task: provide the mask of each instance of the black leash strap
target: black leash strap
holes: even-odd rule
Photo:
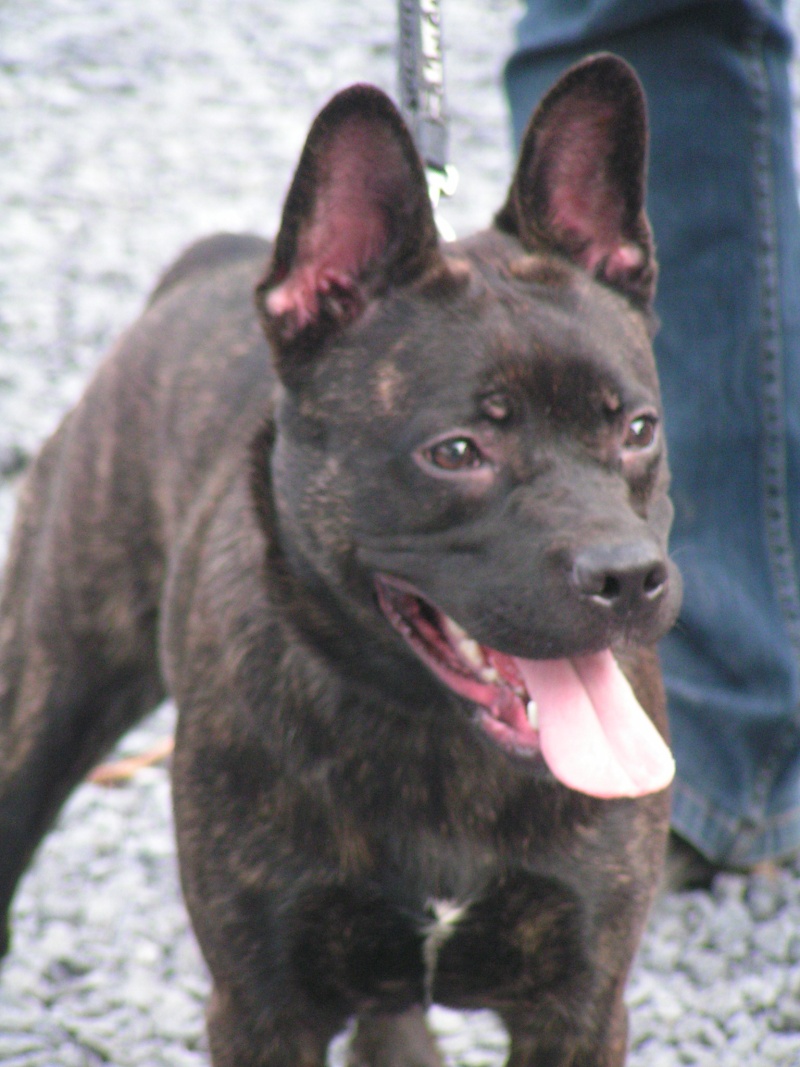
[[[454,168],[448,164],[448,134],[444,98],[444,75],[441,33],[440,0],[398,0],[400,44],[399,53],[399,86],[401,107],[426,167],[430,195],[435,209],[441,196],[450,196],[455,190],[458,176]],[[449,229],[439,221],[440,229]],[[452,236],[447,231],[443,236]]]
[[[399,0],[400,60],[400,93],[401,107],[410,126],[421,155],[427,166],[444,172],[447,162],[447,131],[444,108],[444,76],[441,39],[441,20],[439,0]]]

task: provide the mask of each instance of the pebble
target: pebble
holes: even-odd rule
[[[312,34],[307,3],[265,5],[255,0],[141,0],[128,5],[99,0],[39,0],[0,6],[0,217],[0,558],[10,530],[13,488],[29,458],[78,394],[103,352],[138,311],[159,272],[192,238],[219,229],[271,232],[310,120],[333,91],[352,81],[368,79],[394,92],[395,5],[356,0],[315,5]],[[202,1015],[210,984],[181,903],[171,826],[168,772],[157,766],[115,790],[85,784],[73,797],[37,856],[14,904],[14,944],[0,975],[0,1061],[4,1067],[201,1067],[209,1062]],[[711,892],[668,896],[655,907],[631,981],[631,1067],[800,1065],[800,865],[781,870],[776,880],[720,875]],[[460,234],[485,224],[503,199],[512,161],[499,76],[520,8],[515,0],[444,0],[444,34],[453,159],[461,171],[461,190],[443,212]],[[507,1037],[490,1013],[459,1014],[435,1008],[430,1013],[449,1067],[500,1067],[507,1054]],[[139,753],[172,730],[174,712],[166,705],[121,743],[119,754]],[[798,22],[800,0],[790,0],[789,13]],[[342,1042],[331,1053],[332,1064],[342,1063]]]

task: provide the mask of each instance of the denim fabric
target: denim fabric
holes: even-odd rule
[[[655,344],[664,397],[676,512],[671,550],[684,575],[685,595],[680,620],[661,648],[678,773],[673,800],[673,827],[713,860],[737,866],[800,849],[800,300],[800,222],[790,139],[789,38],[777,4],[724,0],[693,4],[672,0],[531,0],[519,31],[520,47],[505,72],[517,140],[535,103],[563,69],[588,52],[607,49],[625,57],[638,71],[648,97],[652,140],[647,204],[655,232],[660,268],[657,310],[663,323]]]

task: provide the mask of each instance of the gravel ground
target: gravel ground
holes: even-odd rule
[[[0,555],[6,543],[15,475],[81,386],[112,338],[134,317],[156,275],[191,238],[218,229],[271,231],[311,117],[333,91],[354,80],[369,80],[394,91],[395,4],[364,1],[259,5],[251,0],[140,0],[127,6],[110,0],[47,0],[14,5],[0,1],[0,211]],[[92,1067],[99,1064],[186,1067],[207,1063],[202,1015],[208,982],[180,900],[172,837],[167,770],[157,766],[115,790],[88,784],[77,791],[42,849],[16,900],[14,944],[0,984],[0,1062],[6,1067]],[[628,994],[632,1013],[631,1067],[678,1065],[800,1065],[800,861],[768,876],[719,876],[712,892],[665,897],[655,910]],[[445,213],[461,234],[484,223],[503,196],[511,161],[498,75],[518,10],[512,0],[460,0],[443,6],[453,157],[462,174],[462,191]],[[489,1015],[464,1016],[433,1010],[449,1064],[495,1067],[504,1059],[505,1037]],[[167,705],[125,739],[120,751],[137,753],[171,730],[173,712]],[[800,0],[791,0],[790,13],[798,22]]]

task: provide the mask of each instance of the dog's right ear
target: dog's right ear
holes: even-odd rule
[[[422,274],[439,257],[438,240],[423,167],[408,129],[389,97],[373,86],[356,85],[336,95],[317,117],[309,134],[285,204],[271,265],[256,291],[257,308],[274,351],[279,374],[288,382],[295,381],[321,344],[359,316],[369,300],[393,286],[407,283]]]

